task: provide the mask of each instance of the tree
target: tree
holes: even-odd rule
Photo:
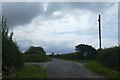
[[[36,47],[32,46],[26,51],[24,56],[26,57],[24,58],[26,62],[43,62],[48,60],[48,56],[47,58],[46,53],[42,47]]]
[[[80,52],[83,57],[87,59],[95,59],[97,55],[97,50],[91,46],[89,45],[82,44],[75,46],[75,48],[76,52]]]
[[[52,56],[54,56],[54,53],[52,51]]]
[[[56,56],[59,57],[61,55],[57,53]]]
[[[41,47],[36,47],[32,46],[24,53],[27,54],[42,54],[46,55],[46,54],[43,48]]]

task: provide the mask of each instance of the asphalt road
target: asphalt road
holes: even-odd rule
[[[85,68],[84,67],[82,64],[74,62],[64,60],[58,59],[53,59],[52,62],[48,63],[47,63],[43,66],[47,69],[48,77],[49,78],[106,78],[102,76],[94,73],[89,70]]]

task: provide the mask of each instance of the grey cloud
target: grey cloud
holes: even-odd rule
[[[44,16],[43,14],[44,18],[49,19],[59,19],[63,18],[63,15],[55,16],[52,15],[53,13],[57,11],[61,11],[61,13],[63,9],[66,9],[66,11],[69,11],[69,9],[74,11],[75,10],[81,10],[79,9],[83,10],[87,10],[92,12],[96,14],[99,14],[111,4],[111,2],[52,2],[48,3],[48,4],[46,12],[44,12]]]
[[[89,10],[95,13],[99,13],[100,12],[109,5],[112,3],[110,2],[83,2],[77,3],[79,2],[76,2],[72,3],[68,3],[68,5],[70,8],[79,9],[84,9]]]
[[[74,9],[72,10],[77,9],[84,9],[89,10],[93,12],[98,13],[111,4],[111,2],[52,2],[48,4],[48,8],[47,9],[46,14],[49,15],[58,10],[62,10],[63,8]]]
[[[58,11],[66,7],[65,3],[63,2],[57,3],[59,2],[50,2],[49,4],[48,2],[47,11],[44,13],[47,15],[51,15],[53,12]]]
[[[38,15],[43,13],[43,9],[41,5],[40,4],[40,3],[33,2],[35,3],[27,2],[4,2],[2,5],[2,10],[3,14],[7,17],[8,21],[8,26],[12,27],[20,25],[24,25],[30,22],[34,17],[38,16]]]
[[[74,12],[74,9],[84,9],[92,11],[96,13],[101,11],[104,8],[110,4],[111,3],[103,2],[105,3],[101,2],[52,2],[48,3],[48,6],[46,12],[44,12],[42,5],[42,3],[32,2],[4,2],[2,5],[2,10],[3,14],[7,17],[8,21],[8,26],[13,27],[20,25],[22,25],[29,24],[31,20],[39,15],[41,15],[45,17],[43,18],[50,19],[55,19],[62,18],[62,14],[61,16],[53,17],[52,14],[56,11],[60,11],[65,8],[68,9],[72,9]]]

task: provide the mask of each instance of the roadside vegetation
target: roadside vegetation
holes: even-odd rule
[[[91,71],[99,74],[105,76],[109,78],[120,78],[120,72],[117,70],[112,69],[108,67],[104,66],[100,64],[95,60],[70,60],[69,58],[69,61],[78,62],[84,65],[84,67],[85,67],[91,70]],[[66,60],[68,60],[67,58]]]
[[[116,70],[114,70],[108,67],[106,67],[97,63],[96,61],[91,61],[85,64],[86,69],[87,68],[94,72],[99,73],[97,74],[103,75],[109,78],[120,78],[120,72]]]
[[[43,48],[41,47],[37,47],[31,46],[30,49],[28,49],[25,53],[25,54],[20,51],[18,46],[16,42],[12,40],[14,39],[12,38],[14,34],[13,32],[9,33],[9,30],[7,26],[7,21],[4,17],[3,15],[2,17],[2,21],[1,23],[3,24],[0,24],[0,27],[2,27],[1,34],[2,32],[2,77],[3,79],[8,78],[16,78],[16,77],[20,78],[24,77],[22,78],[28,78],[26,77],[31,78],[31,77],[34,78],[42,78],[46,77],[46,70],[40,66],[35,65],[27,66],[23,63],[28,62],[45,62],[50,60],[46,54]]]
[[[120,46],[117,47],[117,46],[114,47],[106,48],[98,51],[97,60],[98,63],[102,65],[116,70],[120,71]]]
[[[23,57],[26,63],[27,62],[44,62],[47,61],[45,62],[50,61],[50,59],[46,54],[46,53],[42,47],[37,47],[31,46],[23,55]]]
[[[6,77],[13,77],[14,75],[14,71],[18,69],[23,67],[24,66],[24,62],[22,57],[22,53],[19,51],[19,47],[17,46],[16,41],[15,43],[12,39],[13,33],[12,31],[9,37],[8,33],[9,31],[6,24],[6,19],[5,21],[4,17],[2,17],[2,26],[1,24],[2,28],[2,31],[1,29],[2,33],[2,74],[3,78]]]
[[[47,77],[47,73],[46,69],[41,66],[37,65],[30,65],[26,66],[22,69],[16,71],[15,79],[16,78],[46,78]]]

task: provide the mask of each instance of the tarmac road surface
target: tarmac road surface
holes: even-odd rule
[[[48,78],[105,78],[105,77],[94,73],[84,67],[82,64],[74,62],[64,60],[58,59],[52,59],[52,62],[50,62],[46,64],[45,63],[45,67],[47,70]]]

